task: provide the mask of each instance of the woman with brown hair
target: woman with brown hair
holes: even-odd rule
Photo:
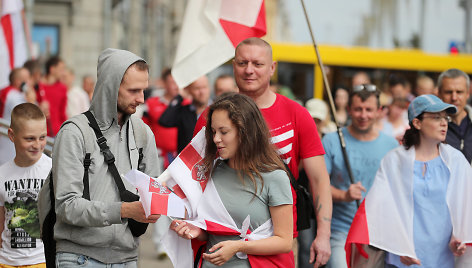
[[[209,108],[206,130],[206,152],[203,161],[207,171],[211,171],[211,177],[204,194],[212,189],[209,185],[214,185],[218,197],[210,203],[203,202],[207,207],[202,209],[214,209],[213,205],[221,201],[238,229],[249,229],[248,233],[256,233],[261,226],[273,225],[269,233],[257,239],[248,239],[243,235],[231,235],[207,231],[183,221],[174,221],[171,227],[180,237],[208,241],[207,249],[203,256],[203,267],[211,267],[223,265],[227,267],[261,267],[256,261],[263,255],[277,256],[278,260],[282,259],[283,267],[294,267],[293,256],[291,252],[293,223],[292,212],[292,197],[289,178],[282,162],[270,141],[270,133],[260,112],[256,105],[249,97],[235,93],[226,93],[219,98]]]

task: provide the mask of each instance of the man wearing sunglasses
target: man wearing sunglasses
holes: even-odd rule
[[[380,132],[373,126],[380,111],[379,92],[374,84],[361,84],[353,87],[349,97],[348,106],[348,112],[351,118],[351,124],[341,130],[345,139],[347,153],[353,174],[355,184],[351,184],[337,133],[330,133],[325,135],[322,142],[326,152],[325,157],[327,169],[330,174],[333,205],[333,211],[330,242],[332,255],[327,264],[328,268],[338,268],[347,267],[346,258],[344,247],[349,229],[357,209],[356,200],[362,200],[372,184],[381,160],[386,153],[399,145],[395,139]]]
[[[451,116],[453,121],[448,124],[448,130],[446,138],[446,143],[461,151],[469,162],[472,162],[472,107],[466,104],[470,94],[470,78],[466,73],[458,69],[449,69],[440,74],[438,81],[438,90],[439,96],[444,102],[455,105],[457,108],[457,113]]]

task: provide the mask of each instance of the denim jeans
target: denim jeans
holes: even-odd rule
[[[327,268],[347,268],[346,253],[344,248],[346,243],[347,233],[337,232],[333,232],[332,231],[330,240],[331,248],[331,256],[327,264]]]
[[[311,244],[312,244],[316,234],[315,225],[316,224],[314,219],[311,219],[311,223],[310,228],[305,230],[299,231],[297,241],[298,239],[298,267],[301,268],[313,268],[313,264],[309,264],[310,252]]]
[[[78,254],[63,252],[58,252],[56,255],[56,268],[75,268],[79,267],[94,268],[137,268],[137,261],[132,261],[124,263],[110,264],[105,264],[87,256],[82,255]]]

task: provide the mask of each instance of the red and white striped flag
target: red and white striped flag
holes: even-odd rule
[[[202,76],[206,74],[234,57],[234,48],[243,40],[250,37],[263,37],[266,33],[266,26],[264,0],[190,0],[187,5],[183,22],[180,39],[177,48],[176,56],[172,69],[172,74],[179,87],[183,88]]]
[[[406,256],[417,259],[413,237],[413,219],[414,215],[413,192],[413,165],[415,158],[415,149],[406,150],[401,146],[388,153],[381,162],[373,184],[367,195],[357,211],[347,237],[345,248],[348,267],[353,268],[369,268],[374,262],[376,250],[372,250],[368,245],[401,256]],[[464,243],[472,243],[472,190],[472,169],[462,153],[448,145],[440,144],[440,153],[441,157],[451,171],[446,196],[446,201],[448,205],[454,236]],[[472,248],[468,247],[465,255],[457,259],[455,267],[471,267],[472,261],[470,252]]]
[[[157,180],[137,170],[130,170],[124,177],[138,189],[140,200],[143,205],[144,210],[147,217],[153,214],[166,215],[172,217],[185,218],[185,210],[186,212],[185,204],[181,198],[161,184],[157,182]]]
[[[1,24],[0,31],[0,89],[9,85],[8,77],[12,69],[17,67],[21,67],[27,59],[27,48],[23,22],[22,16],[23,8],[23,4],[22,0],[1,0],[0,11],[1,16],[0,23]]]

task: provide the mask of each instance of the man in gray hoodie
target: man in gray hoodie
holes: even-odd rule
[[[55,209],[57,216],[54,232],[57,252],[56,261],[59,267],[105,267],[105,264],[120,264],[119,267],[137,267],[137,262],[139,239],[133,236],[128,225],[128,219],[146,223],[154,223],[159,216],[153,214],[147,219],[140,201],[122,202],[116,184],[97,142],[93,131],[88,125],[87,118],[82,114],[72,118],[63,125],[56,138],[53,153],[53,166],[55,198]],[[133,167],[155,178],[159,174],[158,155],[152,131],[133,115],[136,111],[136,107],[144,102],[143,92],[148,86],[148,66],[144,60],[130,52],[116,49],[106,49],[99,55],[97,73],[97,82],[90,108],[115,158],[115,164],[120,174],[125,174]],[[84,159],[86,153],[91,153],[91,164],[88,171],[89,179],[90,200],[83,197],[84,189]],[[127,190],[136,193],[136,189],[125,180],[122,180]],[[142,154],[138,156],[138,146],[142,143]],[[138,157],[142,159],[138,166]]]

